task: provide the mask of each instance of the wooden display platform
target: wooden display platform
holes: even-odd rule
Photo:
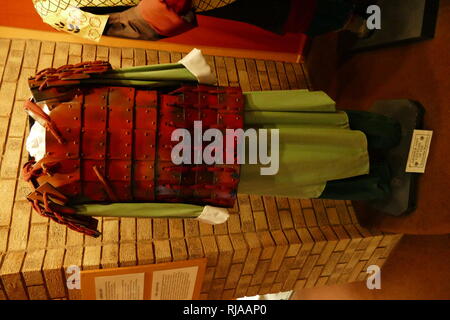
[[[71,43],[0,39],[0,195],[0,299],[78,299],[81,293],[76,290],[67,290],[65,269],[74,264],[85,270],[167,262],[206,257],[208,262],[201,298],[208,299],[225,299],[362,280],[366,277],[365,267],[374,264],[382,265],[401,236],[372,232],[361,227],[356,220],[351,202],[339,201],[306,200],[239,195],[239,200],[228,222],[214,227],[191,220],[162,219],[100,218],[100,229],[104,234],[98,239],[86,237],[32,213],[25,196],[29,190],[27,184],[22,181],[19,170],[27,157],[24,147],[24,139],[27,128],[27,117],[22,108],[23,103],[29,96],[26,79],[38,70],[48,67],[91,60],[107,59],[115,67],[172,62],[181,59],[181,53],[128,48],[112,48]],[[263,90],[309,88],[302,64],[208,56],[208,60],[217,73],[219,85],[241,85],[244,90]]]

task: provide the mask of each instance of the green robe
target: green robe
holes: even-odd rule
[[[334,101],[321,91],[311,92],[307,90],[281,91],[266,91],[246,93],[245,125],[249,128],[258,128],[279,129],[280,137],[280,167],[277,175],[269,176],[260,176],[260,165],[242,165],[241,176],[239,187],[239,193],[305,198],[318,198],[324,190],[327,181],[342,179],[369,173],[369,160],[366,135],[360,131],[350,130],[348,118],[345,112],[336,110]]]

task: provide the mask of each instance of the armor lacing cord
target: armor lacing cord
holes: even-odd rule
[[[52,212],[58,220],[62,221],[64,220],[61,216],[61,215],[51,209],[48,200],[48,194],[49,193],[45,192],[43,194],[43,200],[45,212]]]
[[[164,167],[163,169],[164,171],[175,172],[180,172],[182,173],[191,171],[194,172],[208,171],[209,172],[236,172],[236,169],[228,167],[209,167],[204,165],[200,165],[196,167],[191,168],[182,166],[174,165],[176,166]]]
[[[53,176],[53,173],[48,169],[52,167],[53,167],[57,165],[56,161],[55,163],[51,163],[48,168],[47,165],[48,164],[43,163],[41,164],[42,170],[42,172],[44,175]]]
[[[55,125],[52,121],[50,117],[36,104],[30,100],[26,101],[25,104],[24,109],[27,111],[32,112],[35,116],[39,118],[44,122],[44,126],[55,138],[58,142],[60,144],[64,144],[65,142],[62,136]]]
[[[48,83],[48,79],[47,79],[43,81],[41,85],[40,85],[38,90],[41,91],[45,89],[47,87]]]
[[[164,167],[163,169],[164,171],[173,172],[185,173],[191,171],[190,168],[189,168],[182,166],[172,166],[168,167]]]
[[[102,174],[96,166],[95,165],[92,167],[96,175],[99,180],[103,185],[108,196],[112,202],[118,202],[119,200],[111,186],[109,182]]]
[[[188,188],[196,190],[197,189],[204,189],[205,184],[206,185],[205,183],[200,183],[202,184],[194,184],[188,187]]]
[[[41,203],[36,199],[30,201],[34,210],[40,215],[44,217],[48,218],[55,222],[66,226],[70,229],[85,234],[89,236],[97,237],[101,234],[96,230],[97,222],[95,219],[89,217],[84,221],[75,215],[75,211],[73,209],[65,208],[68,212],[64,213],[60,213],[53,209],[49,200],[49,196],[47,192],[44,192],[42,196],[43,198],[43,208],[41,207]],[[73,215],[72,217],[68,216],[64,216],[63,214],[69,215]],[[79,223],[76,223],[77,217],[79,221]],[[57,196],[52,194],[52,196],[56,198]],[[69,221],[74,220],[75,222]]]
[[[38,178],[44,175],[52,176],[53,174],[53,170],[58,164],[59,166],[59,162],[53,162],[45,164],[46,163],[37,163],[33,160],[31,160],[24,164],[22,171],[22,174],[25,181],[29,182]]]
[[[182,190],[183,188],[183,186],[174,184],[162,184],[163,187],[173,190]]]
[[[224,184],[218,185],[213,185],[205,184],[204,187],[205,189],[210,190],[217,190],[226,191],[233,190],[233,186],[228,185]]]
[[[33,160],[32,160],[25,163],[22,169],[22,173],[23,177],[26,182],[30,182],[33,179],[39,177],[42,173],[42,171],[40,170],[35,169],[34,165],[37,163]]]
[[[207,171],[214,172],[235,172],[237,171],[233,168],[227,167],[209,167],[208,166]]]
[[[55,72],[57,70],[53,68],[46,68],[48,69],[44,69],[37,73],[37,74],[35,78],[36,81],[38,81],[40,80],[47,75]]]

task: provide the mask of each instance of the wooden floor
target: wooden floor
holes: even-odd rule
[[[372,264],[382,265],[401,236],[370,231],[361,227],[356,219],[351,202],[293,199],[240,195],[228,223],[214,227],[191,220],[164,219],[100,218],[100,229],[104,234],[96,239],[86,237],[32,213],[25,196],[30,189],[20,178],[19,170],[28,157],[23,146],[27,128],[27,117],[21,106],[30,94],[27,87],[27,77],[39,70],[47,67],[92,60],[109,60],[115,68],[138,65],[174,62],[183,56],[179,53],[127,48],[115,48],[59,42],[44,42],[33,40],[0,39],[0,198],[0,299],[78,299],[80,292],[65,287],[65,268],[71,265],[81,266],[83,270],[156,263],[205,257],[209,260],[201,297],[205,299],[218,299],[231,298],[361,280],[366,277],[365,268]],[[302,65],[280,62],[207,56],[208,61],[214,68],[220,85],[242,86],[243,91],[309,88]]]

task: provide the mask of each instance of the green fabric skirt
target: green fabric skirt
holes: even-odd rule
[[[246,128],[279,129],[279,170],[277,175],[261,175],[260,168],[267,166],[246,164],[241,166],[241,179],[238,192],[243,193],[261,195],[272,195],[289,197],[316,198],[321,195],[328,181],[343,179],[368,174],[369,170],[369,160],[367,140],[364,132],[350,129],[348,116],[345,112],[336,110],[334,101],[323,92],[319,91],[313,92],[306,90],[266,91],[245,93],[246,101],[245,124]]]

